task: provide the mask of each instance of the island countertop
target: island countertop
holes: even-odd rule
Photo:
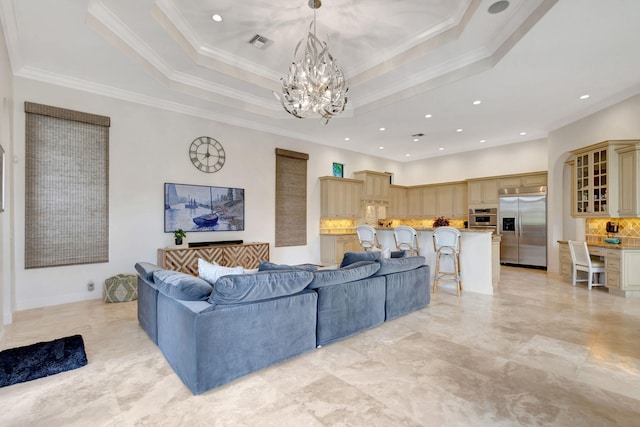
[[[492,266],[492,243],[501,236],[493,234],[491,230],[481,229],[460,229],[461,233],[460,256],[462,282],[463,296],[466,292],[493,295]],[[433,229],[416,229],[418,236],[418,244],[420,255],[424,256],[431,270],[432,280],[435,267],[436,256],[433,245]],[[378,238],[382,248],[396,249],[392,228],[377,228]],[[440,268],[444,271],[452,271],[453,267],[448,257],[442,259]],[[439,292],[454,291],[455,285],[451,283],[443,283],[439,287]]]

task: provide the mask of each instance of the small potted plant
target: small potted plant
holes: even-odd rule
[[[433,228],[435,228],[443,226],[449,226],[450,224],[449,219],[443,216],[439,216],[441,217],[436,218],[433,223]]]
[[[173,233],[175,240],[175,244],[179,246],[180,245],[182,245],[183,241],[182,239],[186,237],[186,232],[182,229],[181,228],[176,230]]]

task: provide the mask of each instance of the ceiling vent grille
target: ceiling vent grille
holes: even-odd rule
[[[249,40],[249,44],[259,49],[264,50],[269,47],[272,43],[272,40],[258,34],[256,34]]]

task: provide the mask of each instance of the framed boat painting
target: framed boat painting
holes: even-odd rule
[[[244,189],[239,188],[207,186],[170,183],[164,183],[164,231],[168,233],[180,229],[190,232],[225,231],[244,231]]]

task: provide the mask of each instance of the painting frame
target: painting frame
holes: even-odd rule
[[[332,167],[332,175],[335,177],[343,178],[344,176],[344,164],[335,162],[333,162]]]
[[[171,183],[164,183],[164,233],[171,233],[178,229],[183,229],[186,233],[195,232],[245,231],[245,189],[243,188]]]

